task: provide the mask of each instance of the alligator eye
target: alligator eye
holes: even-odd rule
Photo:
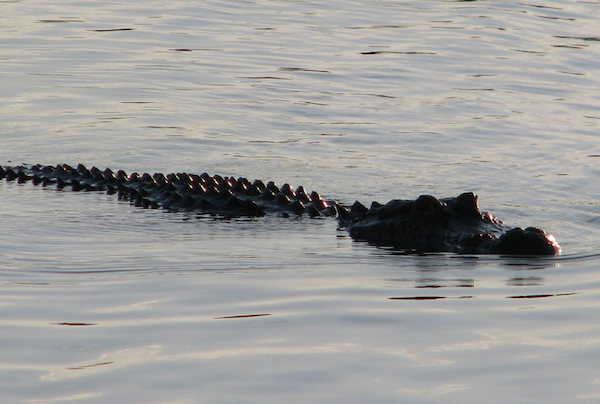
[[[478,196],[471,192],[465,192],[467,193],[463,193],[456,198],[458,202],[459,202],[469,208],[478,210]]]
[[[423,212],[428,212],[433,211],[438,209],[441,205],[440,201],[436,198],[432,196],[428,195],[422,195],[417,198],[416,203],[416,210]]]

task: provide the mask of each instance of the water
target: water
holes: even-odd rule
[[[555,234],[565,250],[561,258],[530,259],[442,254],[406,256],[354,242],[330,220],[268,218],[226,220],[139,209],[99,193],[59,192],[26,184],[0,184],[2,234],[0,241],[0,403],[245,403],[316,402],[331,403],[596,402],[600,396],[599,259],[598,147],[600,38],[597,30],[598,2],[502,2],[300,1],[104,2],[0,1],[0,163],[79,163],[132,171],[214,173],[291,182],[345,203],[433,195],[445,197],[472,190],[480,195],[480,205],[512,225],[537,225]]]

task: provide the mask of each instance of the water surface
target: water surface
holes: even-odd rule
[[[431,194],[442,197],[472,190],[480,195],[480,205],[512,225],[543,227],[557,236],[566,254],[559,258],[546,259],[436,254],[423,256],[398,254],[353,241],[329,219],[221,219],[137,208],[102,193],[59,192],[26,184],[0,184],[2,235],[0,239],[0,390],[6,403],[249,403],[312,402],[334,403],[595,402],[600,396],[600,332],[598,328],[600,209],[598,201],[599,53],[598,2],[385,1],[216,1],[127,3],[0,1],[0,140],[0,163],[86,164],[143,172],[206,172],[301,184],[343,203],[381,201]]]

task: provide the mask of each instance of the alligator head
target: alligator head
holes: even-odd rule
[[[462,253],[484,253],[518,255],[560,255],[561,249],[554,237],[537,228],[529,227],[524,230],[520,228],[509,229],[499,220],[491,214],[479,210],[477,196],[472,193],[463,193],[457,197],[440,199],[425,194],[414,200],[393,200],[384,205],[373,203],[370,210],[359,204],[355,204],[348,214],[340,218],[341,226],[346,228],[354,239],[361,240],[380,246],[388,246],[407,251],[424,252],[444,251]]]

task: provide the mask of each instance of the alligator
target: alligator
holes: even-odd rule
[[[75,191],[99,191],[117,195],[118,199],[127,200],[133,205],[144,208],[160,208],[170,211],[189,211],[226,218],[255,217],[273,214],[285,217],[306,215],[310,217],[332,216],[337,218],[340,229],[346,229],[354,240],[409,253],[450,252],[462,254],[543,255],[560,255],[561,247],[553,236],[538,228],[509,228],[492,214],[480,211],[477,196],[468,191],[456,197],[438,199],[425,194],[413,200],[392,200],[386,204],[373,202],[369,208],[357,201],[351,206],[345,206],[335,201],[323,199],[317,192],[308,192],[301,186],[294,189],[288,184],[278,187],[274,182],[250,181],[245,178],[223,177],[218,175],[178,173],[164,174],[133,173],[129,175],[123,170],[115,172],[110,169],[86,168],[83,164],[73,167],[66,164],[44,166],[38,165],[0,166],[0,179],[22,183],[30,181],[35,185],[48,186]]]

